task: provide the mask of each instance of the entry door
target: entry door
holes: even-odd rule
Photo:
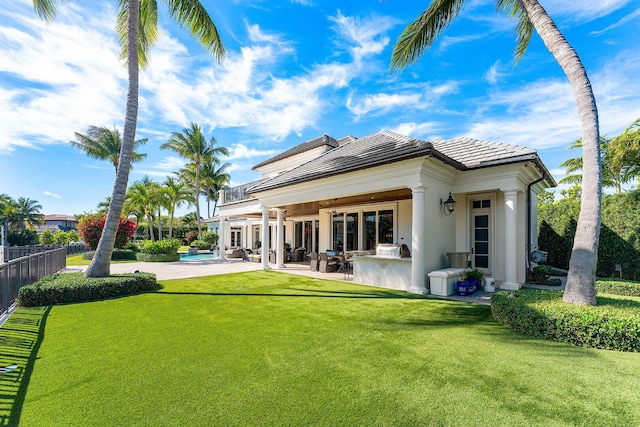
[[[242,246],[241,241],[242,243],[242,236],[241,229],[235,228],[231,230],[231,235],[230,248],[236,249]]]
[[[472,224],[473,228],[472,233],[472,266],[476,268],[481,268],[486,270],[490,270],[490,256],[490,240],[491,236],[490,223],[490,217],[489,213],[472,213]]]

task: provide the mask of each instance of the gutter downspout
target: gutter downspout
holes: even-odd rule
[[[526,258],[527,262],[526,277],[526,282],[528,282],[530,278],[531,270],[531,262],[530,258],[531,254],[531,210],[532,210],[531,203],[531,190],[532,186],[546,179],[546,172],[542,171],[542,176],[538,179],[532,182],[527,185],[527,251]]]

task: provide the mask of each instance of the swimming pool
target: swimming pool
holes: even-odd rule
[[[180,261],[196,261],[209,260],[213,260],[213,254],[210,253],[206,254],[201,254],[189,255],[185,253],[180,253]]]

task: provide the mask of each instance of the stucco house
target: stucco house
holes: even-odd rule
[[[293,248],[303,247],[307,252],[324,252],[329,250],[352,252],[372,250],[380,243],[406,244],[412,257],[402,266],[408,279],[400,284],[390,283],[381,285],[423,294],[429,292],[429,273],[449,266],[448,252],[469,252],[469,266],[480,268],[503,289],[519,289],[525,281],[530,252],[537,248],[537,195],[547,187],[555,187],[556,183],[534,149],[467,138],[425,141],[384,130],[362,138],[348,137],[336,139],[326,135],[304,142],[253,167],[262,175],[260,180],[230,189],[222,197],[218,218],[221,247],[257,249],[258,244],[271,249],[282,248],[286,241]],[[276,251],[276,262],[270,264],[267,256],[261,259],[263,268],[285,268],[283,251]],[[386,260],[380,260],[379,269],[391,268]]]
[[[74,217],[76,216],[61,214],[50,214],[44,216],[44,224],[36,226],[36,230],[39,234],[45,229],[51,230],[51,232],[76,230],[78,224],[78,220]]]

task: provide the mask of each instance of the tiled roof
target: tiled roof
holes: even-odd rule
[[[325,134],[319,137],[302,143],[269,159],[266,160],[256,165],[251,169],[255,170],[261,167],[287,158],[325,145],[331,148],[339,147],[339,142],[331,136]]]
[[[77,221],[75,217],[76,216],[61,214],[50,214],[44,216],[45,221]]]
[[[253,193],[368,168],[412,158],[430,155],[437,158],[459,170],[466,170],[530,160],[537,161],[545,171],[546,169],[539,160],[535,149],[506,144],[483,141],[463,137],[447,140],[424,141],[385,130],[359,139],[354,138],[342,143],[335,148],[306,163],[260,183],[247,191]],[[548,174],[549,179],[554,179]]]
[[[437,139],[432,142],[435,149],[442,154],[463,164],[469,169],[493,165],[496,163],[508,163],[519,160],[524,156],[532,156],[537,157],[537,153],[535,149],[507,144],[484,141],[463,137],[448,140]]]

